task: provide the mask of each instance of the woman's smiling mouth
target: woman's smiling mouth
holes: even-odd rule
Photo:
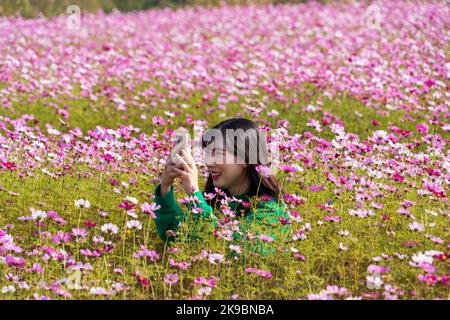
[[[221,173],[219,172],[210,172],[211,176],[213,180],[216,180],[220,177]]]

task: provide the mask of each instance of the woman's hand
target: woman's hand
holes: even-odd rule
[[[169,157],[165,165],[163,174],[162,174],[160,186],[161,196],[163,196],[168,192],[170,192],[171,186],[173,183],[176,177],[180,176],[179,172],[175,171],[176,168],[177,170],[177,165],[171,161],[171,158]]]
[[[180,152],[182,156],[177,154],[176,156],[179,162],[178,166],[174,168],[174,171],[178,173],[181,177],[184,190],[189,195],[198,190],[199,190],[198,185],[198,171],[193,157],[190,152],[183,148]]]

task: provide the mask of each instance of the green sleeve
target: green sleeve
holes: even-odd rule
[[[159,183],[155,190],[155,203],[160,205],[160,209],[155,211],[156,219],[154,219],[157,229],[160,238],[164,241],[168,240],[172,240],[172,237],[167,238],[166,234],[167,230],[171,230],[175,231],[178,227],[179,219],[183,216],[183,212],[175,198],[174,192],[173,185],[171,185],[171,190],[161,197],[161,187]]]
[[[161,196],[160,184],[159,183],[155,190],[155,203],[161,206],[160,209],[155,211],[156,219],[154,219],[160,238],[164,241],[169,241],[173,240],[173,237],[167,237],[166,232],[169,230],[176,231],[178,228],[180,223],[186,220],[189,215],[182,210],[175,197],[174,190],[172,184],[170,191],[163,196]],[[192,195],[196,201],[187,203],[188,212],[190,212],[194,222],[194,228],[201,216],[206,220],[211,220],[215,227],[217,224],[215,217],[214,217],[212,208],[206,202],[201,191],[195,191]],[[191,236],[195,236],[195,229],[191,235]]]
[[[246,250],[258,253],[266,256],[275,252],[275,247],[285,240],[291,229],[290,224],[284,224],[279,220],[284,219],[287,223],[289,216],[287,206],[283,203],[279,203],[275,200],[270,201],[262,201],[257,205],[256,209],[251,211],[248,218],[241,223],[239,228],[242,234],[235,233],[235,237],[240,243],[243,239],[243,248]],[[266,242],[258,237],[262,235],[273,238],[272,242]],[[251,239],[249,235],[251,235],[253,239]]]

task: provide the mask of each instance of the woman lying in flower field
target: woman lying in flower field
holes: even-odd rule
[[[219,131],[220,139],[216,136],[205,134],[203,146],[209,147],[211,155],[206,161],[209,174],[205,190],[208,195],[208,202],[204,197],[198,186],[198,172],[194,158],[187,148],[181,148],[181,155],[176,154],[174,160],[178,163],[173,162],[172,157],[168,159],[161,180],[155,191],[155,202],[161,207],[156,212],[155,222],[161,237],[165,241],[167,232],[177,228],[181,220],[192,214],[195,223],[200,219],[209,220],[217,227],[218,222],[213,209],[219,209],[225,198],[231,200],[231,211],[227,202],[223,219],[229,220],[242,215],[253,232],[259,231],[253,236],[260,240],[254,249],[264,254],[268,253],[266,244],[277,239],[277,235],[271,236],[263,231],[278,227],[282,229],[282,234],[286,233],[289,225],[287,208],[285,204],[279,202],[282,198],[281,190],[277,180],[273,175],[263,176],[257,170],[267,164],[268,154],[265,141],[258,135],[259,129],[255,123],[247,119],[234,118],[221,122],[212,129]],[[183,212],[175,200],[172,183],[177,177],[181,178],[184,190],[190,197],[188,203],[189,213]],[[252,210],[250,200],[251,195],[261,198],[256,208]],[[230,237],[242,238],[242,234],[237,227]],[[229,154],[232,161],[227,161]],[[231,137],[226,135],[232,131]],[[246,230],[249,226],[242,225]]]

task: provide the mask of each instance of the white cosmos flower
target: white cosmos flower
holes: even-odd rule
[[[117,226],[111,223],[107,223],[102,226],[101,229],[103,232],[108,233],[117,234],[119,229],[118,228]]]
[[[45,211],[39,210],[35,210],[34,208],[30,208],[31,214],[33,220],[42,220],[46,218],[47,217],[47,213]]]
[[[8,285],[10,286],[4,286],[1,291],[3,293],[12,293],[16,292],[16,290],[14,286],[12,285]]]
[[[241,247],[239,245],[235,245],[231,244],[229,246],[230,250],[235,251],[237,253],[241,253]]]
[[[103,287],[92,287],[91,289],[90,287],[89,293],[95,295],[109,295],[113,293],[113,292],[107,290]]]
[[[212,290],[212,288],[211,287],[203,286],[197,290],[197,292],[199,295],[206,296],[210,294]]]
[[[134,210],[129,210],[127,211],[127,215],[128,215],[136,219],[137,217],[138,219],[138,216]]]
[[[208,259],[211,264],[215,264],[220,263],[223,261],[223,255],[218,253],[214,253],[209,255]]]
[[[140,221],[134,220],[130,220],[129,222],[128,220],[126,224],[127,228],[131,229],[135,228],[136,229],[142,229],[142,223]]]
[[[81,199],[77,199],[79,200],[75,200],[75,206],[79,208],[90,208],[91,206],[90,202],[87,200]]]
[[[409,229],[415,231],[423,232],[425,230],[425,226],[422,224],[415,221],[409,224]]]
[[[370,275],[366,276],[366,284],[369,289],[380,289],[383,283],[384,283],[380,276],[377,274],[375,275]]]
[[[442,252],[434,250],[429,250],[431,251],[419,252],[411,257],[411,260],[409,264],[412,266],[417,267],[421,266],[424,262],[431,264],[433,263],[433,256],[438,254],[442,253]]]
[[[373,135],[376,137],[385,139],[383,138],[385,138],[389,135],[388,134],[386,131],[382,130],[378,130],[373,133]]]
[[[130,202],[134,204],[135,205],[137,205],[138,201],[139,200],[135,198],[130,196],[127,196],[125,199]]]

